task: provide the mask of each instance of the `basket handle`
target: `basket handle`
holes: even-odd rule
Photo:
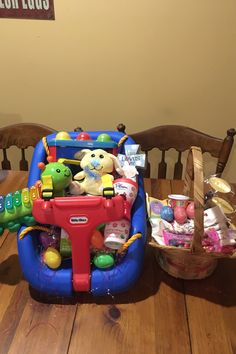
[[[184,187],[183,194],[188,195],[190,194],[191,186],[193,181],[193,190],[194,212],[194,231],[193,240],[191,246],[191,252],[198,253],[205,253],[205,252],[202,246],[202,239],[204,232],[203,218],[204,210],[204,188],[203,165],[203,161],[202,152],[200,148],[195,146],[192,146],[189,151],[186,164],[186,168],[184,180]]]

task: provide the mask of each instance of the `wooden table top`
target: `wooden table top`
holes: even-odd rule
[[[123,294],[104,297],[94,297],[88,293],[80,294],[72,302],[61,298],[47,299],[32,290],[23,278],[18,259],[15,234],[4,233],[0,240],[0,353],[8,353],[37,354],[41,353],[122,354],[149,354],[174,353],[187,354],[192,353],[215,354],[236,353],[236,260],[221,260],[213,275],[207,279],[185,281],[173,278],[160,269],[154,257],[154,250],[147,246],[145,260],[142,274],[133,288]],[[182,186],[182,181],[155,180],[145,179],[145,188],[149,195],[160,198],[164,198],[170,193],[180,193]],[[4,195],[26,186],[27,172],[5,172],[0,171],[0,194]]]

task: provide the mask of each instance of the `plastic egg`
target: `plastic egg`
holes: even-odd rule
[[[223,213],[228,214],[230,214],[234,212],[235,210],[235,208],[228,202],[222,198],[220,197],[215,196],[212,198],[212,202],[216,205],[220,207],[222,209]]]
[[[176,221],[180,224],[184,224],[187,220],[187,214],[185,208],[180,206],[176,206],[178,207],[175,207],[174,212],[174,217]]]
[[[62,131],[58,133],[57,134],[55,138],[55,139],[62,140],[71,140],[70,134],[68,132]]]
[[[222,193],[229,193],[231,191],[231,187],[229,183],[223,179],[218,177],[217,177],[214,176],[209,178],[209,182],[212,188]]]
[[[194,219],[194,202],[190,202],[187,207],[186,210],[187,215],[189,219]]]
[[[161,208],[160,215],[163,220],[169,221],[167,222],[172,222],[174,218],[174,213],[172,208],[168,206],[164,206]]]
[[[114,259],[112,254],[104,253],[99,253],[94,257],[93,261],[96,267],[99,268],[103,269],[108,268],[114,265]]]
[[[91,238],[91,244],[93,248],[98,249],[103,249],[104,247],[104,239],[102,235],[98,230],[94,230],[93,234]]]
[[[56,269],[60,266],[61,262],[61,256],[59,252],[54,248],[52,247],[47,247],[49,248],[45,251],[43,259],[45,264],[50,268],[55,269]]]
[[[78,134],[76,138],[76,140],[84,141],[88,140],[92,140],[90,135],[86,132],[82,132]]]

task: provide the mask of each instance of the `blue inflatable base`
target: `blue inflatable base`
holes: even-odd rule
[[[138,181],[138,194],[132,209],[131,227],[130,234],[132,235],[138,232],[142,233],[142,237],[135,240],[129,247],[124,257],[111,269],[103,270],[91,267],[91,293],[96,296],[100,296],[108,294],[114,294],[126,291],[136,282],[142,269],[146,239],[146,208],[145,195],[142,177],[139,174]],[[42,261],[40,254],[40,246],[38,242],[38,235],[39,231],[35,230],[26,234],[22,241],[17,237],[18,250],[21,267],[25,278],[33,288],[40,292],[52,295],[70,297],[74,295],[72,280],[72,271],[70,262],[63,262],[59,269],[53,270],[47,267]],[[34,185],[36,181],[40,179],[40,175],[41,171],[38,167],[38,162],[46,162],[46,152],[41,140],[35,148],[28,181],[28,187]],[[112,140],[118,142],[125,134],[113,131],[102,131],[98,132],[88,132],[95,141],[99,134],[105,133],[109,134]],[[124,144],[134,144],[134,141],[129,137]],[[55,134],[47,136],[47,140],[55,138]],[[70,132],[72,139],[79,133]],[[124,153],[123,146],[119,149],[119,153]],[[22,230],[26,227],[22,227],[18,234],[18,236]]]

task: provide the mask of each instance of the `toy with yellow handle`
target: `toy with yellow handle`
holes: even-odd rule
[[[50,175],[46,176],[41,176],[41,180],[42,182],[41,186],[42,198],[46,200],[48,200],[52,198],[53,196],[53,185],[52,176]]]
[[[70,184],[72,180],[72,174],[70,169],[61,162],[51,162],[46,165],[43,163],[38,164],[39,168],[42,169],[41,177],[42,187],[41,185],[42,193],[42,197],[46,199],[50,199],[51,198],[65,195],[65,190]],[[49,162],[51,157],[48,157]]]

